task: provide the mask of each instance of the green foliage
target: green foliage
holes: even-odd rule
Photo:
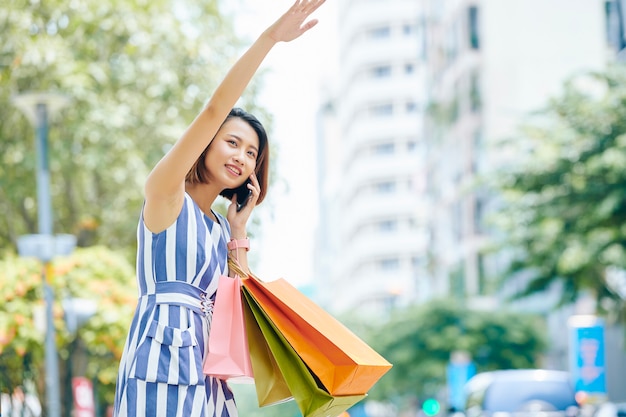
[[[497,246],[512,247],[513,260],[505,278],[517,277],[522,270],[528,279],[528,285],[516,296],[523,296],[542,291],[557,282],[563,285],[561,304],[573,302],[582,291],[591,291],[598,299],[600,308],[617,314],[624,313],[624,302],[606,283],[606,267],[626,268],[626,114],[626,71],[620,65],[603,73],[592,73],[576,77],[567,83],[563,94],[550,102],[549,106],[521,130],[520,136],[503,144],[521,155],[515,166],[507,165],[507,171],[497,175],[496,187],[503,197],[503,208],[493,221],[505,235],[505,242],[497,242]]]
[[[535,367],[539,357],[546,347],[542,320],[536,316],[503,311],[478,311],[469,309],[452,300],[441,300],[396,311],[388,322],[369,334],[366,340],[384,357],[393,364],[392,369],[382,377],[369,394],[369,399],[391,400],[397,404],[408,402],[415,398],[436,395],[446,383],[446,367],[453,351],[464,351],[470,354],[479,371],[499,369]]]
[[[85,376],[98,380],[100,387],[106,391],[106,401],[112,403],[114,386],[127,332],[135,309],[138,294],[135,279],[134,267],[120,254],[103,247],[92,247],[79,250],[72,256],[55,262],[55,286],[61,298],[85,298],[93,300],[97,303],[97,312],[79,331],[79,337],[88,349],[89,361]],[[72,337],[65,332],[61,335],[66,338]],[[62,344],[66,346],[69,341],[67,338]]]
[[[13,247],[19,235],[36,232],[35,169],[34,129],[12,102],[13,95],[30,91],[59,92],[71,99],[71,104],[52,120],[49,132],[49,153],[55,232],[77,234],[80,246],[99,244],[133,251],[137,218],[142,202],[142,186],[147,173],[197,114],[240,51],[242,44],[235,36],[230,22],[220,16],[216,1],[128,0],[38,1],[15,0],[0,5],[0,30],[3,40],[0,44],[0,209],[4,215],[0,220],[0,248]],[[253,83],[240,104],[264,117],[255,104],[257,85]]]
[[[143,198],[142,187],[147,173],[192,121],[244,46],[234,33],[230,20],[219,15],[218,0],[126,0],[36,1],[16,0],[0,4],[0,210],[0,283],[0,384],[7,392],[27,379],[37,379],[39,393],[43,395],[43,332],[35,327],[35,312],[43,310],[40,263],[13,256],[18,235],[37,233],[35,129],[13,103],[13,96],[32,91],[58,92],[71,99],[71,104],[50,120],[49,155],[54,232],[76,234],[79,246],[92,248],[54,262],[55,316],[61,364],[72,354],[69,335],[63,321],[60,299],[64,297],[92,298],[98,300],[98,312],[80,331],[81,346],[87,347],[89,358],[86,376],[97,379],[99,394],[105,403],[111,403],[117,368],[136,298],[133,267],[126,262],[134,256],[137,221]],[[260,83],[254,80],[238,104],[257,115],[271,132],[271,117],[255,103]],[[113,252],[97,245],[120,250]]]
[[[117,372],[128,328],[136,305],[137,293],[133,266],[120,254],[102,247],[77,249],[71,256],[56,260],[52,263],[48,276],[55,293],[54,316],[58,350],[63,358],[67,360],[67,349],[74,336],[69,334],[63,315],[61,300],[65,298],[84,298],[93,300],[97,307],[97,312],[79,331],[78,335],[86,347],[89,357],[89,366],[86,371],[86,376],[98,381],[101,398],[107,403],[112,403]],[[4,390],[11,392],[13,388],[23,384],[25,379],[35,379],[42,383],[44,333],[35,323],[43,318],[42,285],[42,265],[36,260],[8,256],[0,262],[0,356],[1,384]],[[43,393],[43,386],[39,385],[39,392]]]
[[[35,261],[13,258],[0,260],[0,327],[0,387],[10,392],[17,386],[22,384],[23,380],[35,377],[43,360],[43,345],[44,335],[35,326],[35,312],[43,309],[41,284],[42,280],[42,275],[41,265]]]

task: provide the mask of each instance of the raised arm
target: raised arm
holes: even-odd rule
[[[145,186],[144,220],[149,229],[156,233],[163,230],[173,223],[182,206],[185,188],[185,176],[194,163],[213,138],[230,110],[234,106],[265,57],[276,43],[294,40],[317,24],[317,19],[306,21],[311,14],[324,3],[324,0],[296,0],[289,10],[260,35],[259,37],[234,65],[217,88],[207,104],[165,156],[158,162],[148,177]]]

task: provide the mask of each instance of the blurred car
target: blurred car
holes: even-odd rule
[[[466,417],[505,417],[509,416],[520,417],[532,416],[547,417],[573,417],[578,415],[579,409],[569,373],[560,371],[532,369],[522,370],[505,370],[479,373],[469,380],[465,386],[466,401],[465,412]]]
[[[626,403],[617,403],[607,402],[599,405],[593,417],[626,417]]]

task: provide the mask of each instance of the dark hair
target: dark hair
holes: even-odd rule
[[[255,173],[259,182],[261,188],[259,197],[257,201],[257,205],[263,201],[266,194],[269,183],[269,150],[267,134],[261,122],[253,115],[240,108],[233,108],[223,122],[221,126],[231,119],[238,118],[248,123],[253,129],[258,136],[259,144],[259,150],[256,161]],[[204,163],[205,156],[210,146],[210,143],[195,162],[185,177],[185,181],[192,184],[197,183],[205,183],[207,176],[207,169]],[[219,194],[230,200],[234,194],[240,195],[248,192],[246,180],[242,185],[236,188],[225,189]]]

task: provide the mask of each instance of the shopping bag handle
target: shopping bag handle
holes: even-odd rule
[[[242,279],[249,278],[253,278],[258,281],[263,282],[262,280],[250,272],[245,272],[237,259],[230,255],[228,257],[228,264],[229,270]]]

